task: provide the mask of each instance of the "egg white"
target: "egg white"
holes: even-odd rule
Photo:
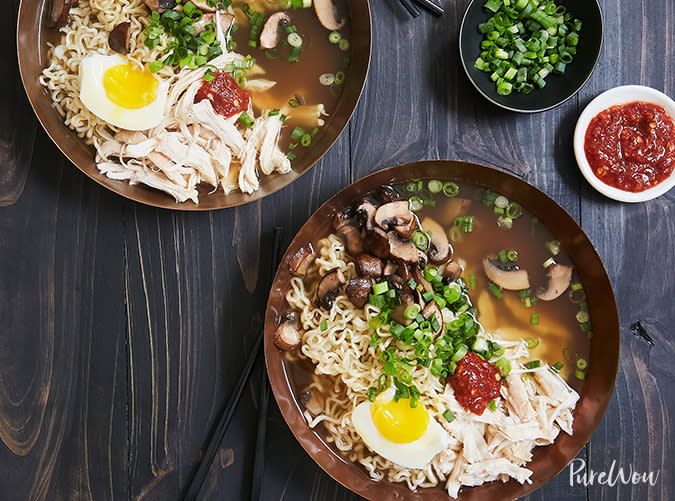
[[[108,56],[93,54],[82,59],[79,70],[80,80],[80,101],[95,115],[116,127],[129,130],[145,130],[154,127],[160,123],[163,117],[168,91],[169,83],[158,78],[157,98],[152,102],[144,107],[136,109],[126,109],[114,103],[108,98],[104,85],[104,73],[111,67],[127,64],[129,60],[118,54]]]
[[[443,428],[433,417],[429,415],[429,424],[423,435],[417,440],[407,443],[396,443],[389,440],[380,434],[371,417],[371,403],[367,401],[357,406],[352,413],[351,419],[355,429],[368,447],[370,449],[381,456],[405,468],[424,468],[433,458],[437,454],[448,446],[449,439],[447,433]],[[384,403],[392,400],[395,393],[394,388],[390,388],[376,398]]]

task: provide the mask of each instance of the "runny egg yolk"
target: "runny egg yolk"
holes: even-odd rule
[[[144,71],[130,64],[122,64],[111,67],[105,71],[103,79],[103,84],[108,98],[115,104],[126,109],[140,109],[157,100],[159,81],[148,71]]]
[[[391,442],[398,443],[407,443],[412,442],[420,438],[425,432],[429,423],[429,416],[422,404],[418,402],[417,406],[413,408],[410,407],[410,400],[401,398],[397,401],[381,402],[375,401],[371,406],[370,410],[372,419],[375,426],[380,433]]]

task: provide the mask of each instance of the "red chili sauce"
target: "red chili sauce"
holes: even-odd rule
[[[675,124],[664,107],[652,103],[638,101],[625,104],[613,106],[601,112],[592,119],[586,131],[584,146],[586,157],[594,174],[604,183],[622,190],[632,192],[641,192],[658,184],[668,177],[675,166]]]
[[[457,400],[464,408],[477,415],[482,415],[489,402],[499,396],[501,387],[499,370],[492,364],[478,357],[475,353],[469,352],[458,362],[455,372],[450,378],[449,382],[453,389]]]
[[[245,90],[240,88],[232,77],[224,72],[216,72],[214,80],[207,82],[205,80],[195,96],[194,104],[209,98],[215,112],[227,118],[248,110],[251,98],[249,93]]]

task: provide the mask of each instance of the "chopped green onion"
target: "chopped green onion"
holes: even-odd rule
[[[547,268],[553,264],[555,264],[555,261],[552,257],[548,259],[543,263],[543,267],[546,268]]]
[[[409,198],[409,206],[411,211],[414,212],[421,210],[424,205],[423,201],[418,197],[414,196]]]
[[[343,38],[344,39],[339,40],[338,45],[340,50],[345,51],[346,51],[350,48],[350,44],[348,40]]]
[[[497,410],[497,404],[495,398],[488,403],[488,409],[493,412]]]
[[[513,262],[517,261],[518,257],[518,255],[517,251],[512,249],[507,252],[507,256],[508,260]]]
[[[511,367],[510,362],[508,359],[504,358],[499,358],[495,363],[495,367],[499,370],[502,377],[504,377],[508,375],[511,371]]]
[[[575,377],[580,380],[584,380],[585,378],[585,373],[581,370],[577,369],[575,372]]]
[[[388,282],[384,281],[385,282],[376,283],[373,287],[373,294],[378,295],[382,294],[388,290],[389,290]]]
[[[499,298],[502,297],[502,291],[500,287],[495,284],[491,282],[490,282],[488,286],[488,289],[493,293],[495,297]]]
[[[335,80],[335,75],[331,73],[328,73],[320,75],[319,80],[320,84],[325,86],[329,86],[333,84]]]
[[[249,128],[253,126],[254,122],[254,121],[246,112],[242,112],[238,119],[245,127]]]
[[[458,195],[459,191],[459,187],[456,183],[452,182],[446,182],[443,186],[442,190],[444,195],[448,197],[454,197]]]
[[[367,397],[370,402],[374,402],[376,398],[377,394],[377,388],[373,387],[370,387],[367,391]]]
[[[546,246],[549,250],[552,255],[555,256],[559,254],[560,250],[560,242],[556,240],[553,240],[545,243]]]
[[[333,31],[329,33],[328,38],[329,42],[333,44],[338,44],[341,39],[342,38],[340,33],[336,31]]]
[[[525,364],[528,369],[532,369],[539,368],[541,364],[540,360],[534,360],[530,361]]]
[[[404,311],[404,316],[405,318],[410,320],[414,320],[420,312],[420,306],[416,304],[412,304],[414,305],[407,306]]]
[[[581,310],[576,314],[576,318],[579,323],[585,323],[589,321],[590,320],[590,316],[588,312],[586,311]]]
[[[537,313],[532,313],[530,317],[530,324],[534,326],[539,324],[539,319],[540,321],[539,314]]]
[[[417,248],[423,251],[425,251],[429,248],[430,242],[429,236],[427,234],[420,231],[415,231],[410,238]]]
[[[576,363],[576,365],[579,370],[583,370],[586,369],[588,364],[586,360],[582,358],[579,358]]]
[[[564,367],[564,366],[565,365],[558,361],[552,366],[552,370],[557,373],[558,372]]]
[[[427,182],[427,187],[430,193],[435,194],[441,192],[443,189],[443,184],[441,181],[437,180],[431,180]]]
[[[327,320],[326,322],[325,320],[320,323],[320,330],[322,331],[326,331],[328,329]]]
[[[471,274],[469,278],[469,281],[470,287],[472,290],[476,288],[476,279],[475,274]]]
[[[455,420],[455,416],[453,412],[449,409],[446,409],[442,414],[446,421],[450,423],[454,421]]]
[[[539,338],[529,338],[525,339],[528,350],[531,350],[535,348],[539,345]]]
[[[504,209],[508,206],[509,202],[509,200],[505,197],[501,195],[498,195],[494,201],[494,205],[499,208]]]

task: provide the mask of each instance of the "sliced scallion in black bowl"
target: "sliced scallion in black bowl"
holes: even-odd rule
[[[460,31],[459,42],[461,60],[468,77],[479,93],[496,105],[509,110],[527,113],[544,111],[562,103],[577,93],[591,75],[600,53],[603,31],[602,13],[596,0],[526,0],[473,0],[466,10]],[[565,32],[561,45],[559,33],[539,34],[549,28],[549,32],[558,29],[556,18],[564,25],[560,30]],[[540,11],[542,19],[521,13]],[[546,53],[546,61],[537,60],[536,52]],[[488,57],[482,58],[488,45],[494,45]],[[533,38],[540,46],[541,52],[526,44],[534,45]],[[567,14],[568,21],[557,15],[555,11]],[[567,45],[572,46],[575,53],[568,56]],[[569,42],[565,43],[568,33],[576,33]],[[554,47],[548,47],[551,36],[556,43]],[[550,63],[549,56],[555,53],[555,63]],[[525,46],[525,52],[518,50],[516,44]],[[520,60],[526,54],[534,57],[527,57],[524,65]],[[553,14],[546,14],[546,7],[554,10]],[[500,26],[494,27],[495,17]],[[557,64],[564,59],[565,66]],[[506,15],[510,11],[514,11],[512,16]],[[500,63],[502,69],[496,70]],[[581,30],[576,29],[580,24]]]

